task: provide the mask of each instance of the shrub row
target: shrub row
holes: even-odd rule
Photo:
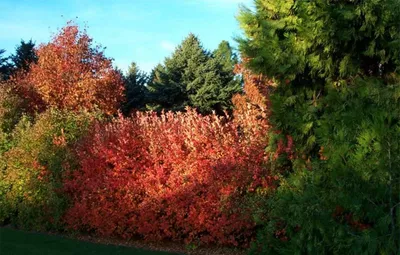
[[[253,211],[256,207],[249,198],[257,194],[264,194],[275,188],[277,179],[270,174],[265,149],[268,128],[265,99],[253,86],[247,95],[237,95],[234,100],[236,107],[234,118],[213,115],[203,116],[190,109],[185,112],[156,114],[152,112],[139,113],[128,118],[121,116],[105,120],[92,113],[63,111],[50,108],[39,115],[13,115],[11,120],[18,123],[15,128],[2,129],[8,143],[0,153],[0,222],[13,224],[30,229],[44,229],[92,231],[101,236],[115,236],[125,238],[140,237],[150,240],[168,239],[200,244],[214,243],[247,246],[254,236]],[[6,104],[4,99],[1,103],[3,112],[12,112],[16,104]],[[3,115],[3,124],[11,118]]]
[[[252,235],[254,226],[245,197],[259,189],[268,189],[273,185],[273,181],[264,165],[265,127],[258,126],[258,131],[248,135],[240,132],[239,125],[233,121],[227,122],[215,115],[202,116],[189,109],[184,113],[165,113],[158,116],[154,113],[139,113],[131,118],[119,118],[108,124],[103,125],[97,124],[89,136],[77,149],[80,170],[71,172],[70,178],[65,182],[66,191],[72,198],[72,207],[67,211],[66,220],[74,229],[87,230],[94,230],[101,235],[115,235],[126,237],[138,235],[147,239],[164,239],[183,240],[187,242],[233,244],[248,244]],[[246,123],[252,125],[257,123]]]

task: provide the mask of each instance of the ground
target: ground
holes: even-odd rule
[[[93,254],[100,255],[112,254],[119,255],[172,255],[175,253],[149,251],[127,247],[110,245],[98,244],[70,239],[52,235],[25,232],[8,228],[0,228],[0,254],[3,255],[75,255],[82,254],[89,255]]]

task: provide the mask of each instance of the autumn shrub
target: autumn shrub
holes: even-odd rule
[[[66,207],[66,201],[62,193],[62,179],[65,169],[74,166],[74,158],[69,148],[84,134],[93,116],[86,113],[68,113],[51,109],[41,114],[33,121],[25,117],[21,118],[11,135],[13,146],[3,153],[0,158],[0,223],[11,223],[17,226],[30,229],[39,229],[60,228],[61,224],[60,219]]]
[[[100,110],[108,114],[113,114],[117,112],[123,99],[123,92],[124,88],[123,81],[121,74],[113,68],[111,59],[104,56],[103,48],[93,44],[93,40],[87,34],[86,30],[80,30],[78,26],[70,22],[53,36],[52,40],[46,44],[42,44],[35,50],[39,61],[31,64],[28,72],[18,72],[11,80],[15,85],[17,91],[31,104],[31,108],[36,108],[40,111],[48,107],[58,108],[63,110],[78,111],[82,109],[90,111]]]
[[[269,174],[264,151],[266,143],[266,133],[268,125],[265,119],[242,116],[241,121],[229,120],[215,115],[203,116],[190,109],[183,113],[162,113],[159,117],[155,112],[139,113],[131,118],[120,117],[107,124],[98,123],[89,136],[78,146],[77,151],[80,169],[72,172],[65,180],[65,189],[72,201],[72,207],[68,210],[65,219],[70,228],[83,231],[93,231],[102,236],[118,236],[126,238],[137,236],[150,240],[171,239],[193,243],[247,245],[253,236],[254,226],[247,198],[258,192],[267,192],[274,188],[275,178]],[[236,100],[247,103],[244,97]]]

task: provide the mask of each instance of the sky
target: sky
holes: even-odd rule
[[[127,70],[130,63],[135,60],[141,69],[148,72],[172,53],[175,47],[190,33],[197,35],[205,48],[211,50],[215,49],[222,40],[227,40],[235,46],[234,37],[239,36],[241,32],[236,18],[240,5],[250,6],[253,0],[44,0],[40,1],[26,0],[1,0],[0,5],[0,49],[6,49],[6,54],[12,54],[21,40],[27,40],[31,39],[37,44],[49,42],[53,34],[66,24],[68,20],[73,20],[81,26],[87,26],[89,35],[94,39],[95,43],[106,47],[105,55],[114,59],[114,64],[123,70]]]

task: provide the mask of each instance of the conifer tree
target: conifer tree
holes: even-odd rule
[[[222,66],[222,70],[228,74],[229,75],[231,75],[231,79],[235,78],[234,77],[234,68],[237,63],[238,65],[238,57],[236,53],[234,53],[232,48],[228,41],[222,41],[218,46],[218,47],[213,53],[214,58],[218,60],[218,61]]]
[[[210,112],[214,110],[219,114],[223,114],[223,110],[230,110],[232,106],[231,98],[235,94],[241,92],[241,82],[239,78],[235,76],[234,70],[235,66],[238,62],[237,56],[234,54],[232,49],[227,41],[222,41],[204,66],[202,73],[204,80],[197,89],[190,97],[192,105],[198,108],[201,112],[206,113]]]
[[[8,57],[4,57],[3,55],[5,52],[5,50],[1,49],[0,50],[0,81],[8,79],[9,75],[10,75],[10,71],[11,67],[8,61],[9,58]]]
[[[335,1],[255,0],[255,11],[244,8],[239,18],[246,37],[239,40],[241,53],[250,60],[248,66],[255,73],[261,73],[274,80],[276,86],[270,97],[272,106],[270,123],[276,128],[270,135],[269,151],[279,150],[277,141],[282,141],[289,135],[294,138],[295,152],[288,163],[293,167],[283,175],[282,183],[275,196],[267,200],[264,210],[257,218],[269,220],[259,221],[261,231],[252,253],[294,254],[400,254],[400,139],[400,74],[400,2],[391,0],[359,1],[355,0]],[[278,170],[284,158],[276,162]]]
[[[153,70],[149,85],[149,101],[148,108],[153,109],[182,110],[187,106],[196,107],[201,113],[209,113],[214,110],[220,113],[224,110],[231,108],[231,96],[241,90],[240,81],[236,79],[233,73],[235,58],[230,47],[226,42],[213,54],[204,49],[196,35],[190,34],[176,49],[172,56],[166,59],[163,65],[159,65]]]
[[[172,56],[164,60],[164,65],[158,65],[153,71],[153,76],[154,78],[149,85],[150,95],[153,106],[160,109],[177,110],[182,110],[189,105],[189,101],[188,94],[195,89],[198,68],[203,65],[209,58],[208,54],[203,48],[198,38],[191,33],[176,49]]]
[[[35,45],[35,43],[30,40],[27,43],[23,40],[21,40],[21,44],[16,47],[16,52],[10,58],[15,69],[20,70],[28,71],[29,67],[31,63],[37,63],[38,59],[34,49]]]
[[[140,70],[135,62],[132,62],[125,77],[125,93],[126,103],[125,101],[122,107],[122,111],[126,114],[128,114],[134,109],[140,110],[145,106],[145,102],[147,91],[146,87],[148,80],[147,74]]]

